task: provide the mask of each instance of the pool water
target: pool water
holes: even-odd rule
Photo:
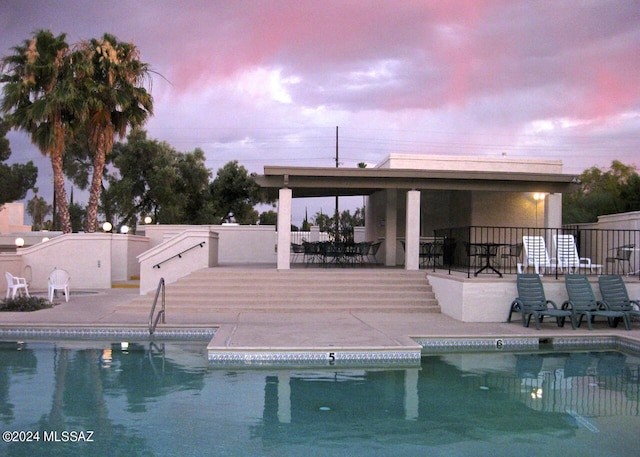
[[[230,370],[210,367],[202,344],[73,342],[0,343],[0,429],[9,442],[0,442],[0,455],[17,456],[330,456],[570,456],[637,456],[640,427],[640,357],[613,351],[509,353],[452,353],[423,357],[421,367],[404,369],[345,368]],[[28,432],[40,439],[26,442]]]

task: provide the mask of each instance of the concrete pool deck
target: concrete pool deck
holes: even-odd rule
[[[355,312],[322,312],[303,310],[296,312],[225,312],[175,314],[168,303],[166,323],[158,328],[201,327],[217,328],[216,334],[209,345],[209,351],[285,351],[330,350],[341,351],[384,350],[391,351],[414,350],[421,348],[414,338],[547,338],[570,337],[586,338],[593,337],[623,337],[640,345],[640,323],[634,321],[630,332],[621,324],[616,328],[609,328],[605,321],[596,322],[592,331],[585,326],[573,331],[568,323],[562,328],[557,327],[554,320],[546,320],[539,331],[532,325],[528,328],[523,327],[519,315],[515,315],[512,323],[463,323],[443,314],[410,312],[400,313],[359,311]],[[148,324],[148,313],[132,312],[126,307],[119,311],[118,305],[126,304],[139,296],[137,289],[114,288],[101,290],[72,292],[68,303],[57,298],[53,308],[34,312],[0,312],[0,328],[82,327],[135,328],[145,329]],[[33,295],[44,296],[44,292],[34,291]],[[505,303],[505,317],[509,309]]]

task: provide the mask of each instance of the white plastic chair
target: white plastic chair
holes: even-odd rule
[[[597,269],[602,269],[602,265],[598,264],[594,264],[590,258],[583,257],[579,257],[575,241],[574,236],[570,234],[566,234],[562,235],[554,235],[554,240],[558,261],[558,267],[563,271],[570,273],[578,272],[581,268],[588,269],[592,272]]]
[[[5,276],[7,281],[7,292],[6,296],[7,300],[10,296],[14,299],[17,293],[22,290],[28,298],[30,296],[28,290],[28,285],[25,278],[13,276],[10,272],[5,272]]]
[[[69,286],[70,276],[68,272],[64,270],[60,269],[55,269],[50,275],[48,281],[49,282],[48,289],[49,301],[53,301],[53,297],[56,290],[62,290],[64,293],[66,302],[68,302],[69,296]]]
[[[544,238],[541,236],[523,236],[524,254],[523,269],[525,270],[533,264],[536,274],[540,274],[540,270],[546,272],[546,269],[556,267],[549,256]]]

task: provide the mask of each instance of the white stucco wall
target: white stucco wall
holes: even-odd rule
[[[391,154],[375,167],[377,168],[431,170],[478,171],[496,171],[538,173],[562,173],[562,161],[558,160],[524,159],[512,159],[505,157],[450,156],[440,155]]]
[[[181,225],[150,225],[144,227],[144,233],[150,239],[151,247],[154,247],[165,241],[186,230],[195,229],[204,229],[218,233],[219,245],[218,260],[220,264],[235,263],[276,263],[276,233],[275,226],[269,225],[205,225],[201,226]]]
[[[115,235],[100,233],[87,234],[83,233],[75,233],[61,236],[25,249],[20,252],[24,269],[30,269],[32,277],[31,287],[35,289],[46,289],[48,277],[52,270],[56,268],[67,270],[71,276],[71,288],[81,288],[98,289],[111,287],[112,256],[112,239]]]
[[[160,278],[164,278],[165,283],[171,283],[199,269],[216,266],[218,262],[218,234],[205,228],[194,228],[183,231],[171,239],[160,245],[154,247],[138,256],[138,261],[140,265],[140,292],[141,296],[156,289]]]
[[[433,289],[443,314],[463,322],[506,322],[512,301],[517,297],[516,276],[506,277],[500,280],[477,278],[465,278],[436,273],[426,275]],[[568,297],[563,277],[556,279],[552,277],[542,277],[546,298],[555,302],[559,308]],[[640,283],[630,279],[625,283],[630,297],[640,299]],[[594,276],[591,280],[592,287],[597,299],[601,299],[598,286],[598,279]],[[521,319],[521,314],[517,313],[511,319]]]
[[[24,203],[18,202],[11,202],[0,205],[0,234],[9,234],[14,232],[31,231],[31,225],[24,225],[24,215],[25,211],[24,207]]]

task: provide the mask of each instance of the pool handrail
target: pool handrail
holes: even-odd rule
[[[162,319],[162,323],[165,323],[166,308],[165,303],[165,283],[164,278],[160,278],[157,288],[153,303],[150,311],[149,318],[149,334],[152,336],[156,328],[160,319]],[[160,292],[162,292],[162,298],[161,307],[154,320],[154,314]]]

